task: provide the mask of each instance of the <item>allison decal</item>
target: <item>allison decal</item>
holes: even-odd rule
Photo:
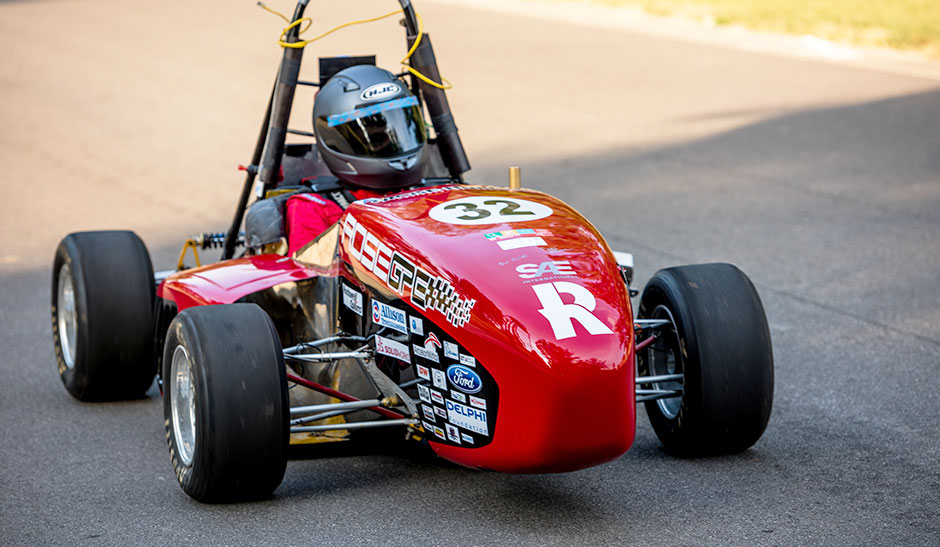
[[[372,309],[373,315],[372,317],[373,323],[383,326],[388,327],[408,335],[408,330],[405,312],[383,303],[373,300]]]

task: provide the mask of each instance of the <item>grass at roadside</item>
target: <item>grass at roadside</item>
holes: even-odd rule
[[[606,5],[638,6],[653,14],[686,17],[713,22],[718,25],[736,24],[755,29],[796,34],[809,34],[830,40],[849,44],[919,50],[934,57],[940,57],[940,0],[589,0],[589,2]]]

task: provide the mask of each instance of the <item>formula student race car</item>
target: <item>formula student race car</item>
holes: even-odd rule
[[[62,240],[54,257],[51,321],[59,373],[69,393],[84,401],[142,397],[156,377],[162,394],[169,454],[182,490],[199,501],[234,501],[269,496],[283,480],[290,445],[339,442],[366,428],[399,428],[408,439],[428,445],[438,456],[462,466],[511,473],[566,472],[600,464],[622,456],[633,443],[637,402],[644,402],[653,427],[667,451],[681,457],[743,452],[761,437],[771,413],[773,382],[771,339],[759,295],[745,274],[728,263],[681,266],[658,271],[644,289],[633,318],[632,255],[612,252],[599,232],[573,208],[547,194],[520,188],[518,171],[511,171],[509,187],[469,185],[461,177],[470,169],[449,108],[432,47],[409,0],[399,0],[409,47],[406,72],[365,88],[357,78],[374,70],[374,57],[320,58],[319,82],[299,79],[304,42],[299,37],[307,0],[300,0],[282,36],[283,58],[233,222],[225,234],[207,234],[187,240],[175,271],[154,273],[147,249],[135,233],[122,231],[73,233]],[[338,221],[293,250],[282,236],[300,229],[284,221],[284,198],[299,195],[339,206]],[[318,86],[314,133],[286,127],[297,86]],[[349,199],[351,190],[370,181],[402,180],[404,172],[413,177],[402,187],[368,199]],[[199,267],[198,249],[221,248],[221,261]],[[334,92],[345,111],[316,114]],[[355,156],[381,139],[383,148],[356,165]],[[316,142],[286,144],[288,134],[317,138]],[[183,266],[188,248],[195,254],[197,268]],[[412,133],[391,130],[393,117]],[[334,150],[333,138],[351,148]],[[303,225],[303,213],[289,220]],[[409,138],[417,148],[402,150]]]

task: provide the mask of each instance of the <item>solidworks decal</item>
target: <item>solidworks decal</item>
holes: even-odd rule
[[[557,341],[577,336],[573,324],[576,320],[591,335],[613,334],[609,327],[604,324],[592,313],[596,307],[596,300],[593,294],[584,287],[570,282],[560,281],[531,286],[543,307],[538,311],[548,320]],[[574,303],[566,304],[562,301],[561,294],[567,294],[574,298]]]
[[[342,242],[346,252],[366,269],[374,274],[387,286],[403,298],[408,296],[410,303],[420,310],[434,310],[440,313],[452,324],[457,327],[462,327],[470,320],[471,311],[477,300],[461,297],[448,280],[431,274],[416,265],[397,251],[393,250],[371,233],[351,214],[343,216]]]
[[[373,314],[372,317],[373,323],[383,326],[388,327],[408,335],[408,330],[405,312],[383,303],[373,300],[372,309]]]
[[[460,427],[482,435],[488,435],[488,428],[487,415],[485,411],[476,409],[448,400],[446,404],[448,416],[448,421]]]
[[[377,353],[395,358],[410,364],[411,360],[410,353],[406,345],[390,339],[375,335],[376,349]]]

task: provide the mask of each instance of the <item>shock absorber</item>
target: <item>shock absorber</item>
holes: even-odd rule
[[[202,250],[209,249],[222,248],[225,243],[226,233],[222,232],[218,232],[216,233],[204,233],[192,238],[196,245],[198,245]],[[241,246],[245,244],[245,232],[240,232],[237,237],[234,244],[236,246]]]
[[[222,232],[216,233],[204,233],[190,238],[185,241],[177,264],[177,271],[181,271],[188,268],[183,264],[187,250],[191,248],[195,261],[196,267],[200,267],[201,263],[198,251],[200,249],[204,250],[212,248],[223,248],[226,244],[226,233]],[[233,244],[230,243],[233,249],[237,246],[245,245],[245,232],[240,232]]]

